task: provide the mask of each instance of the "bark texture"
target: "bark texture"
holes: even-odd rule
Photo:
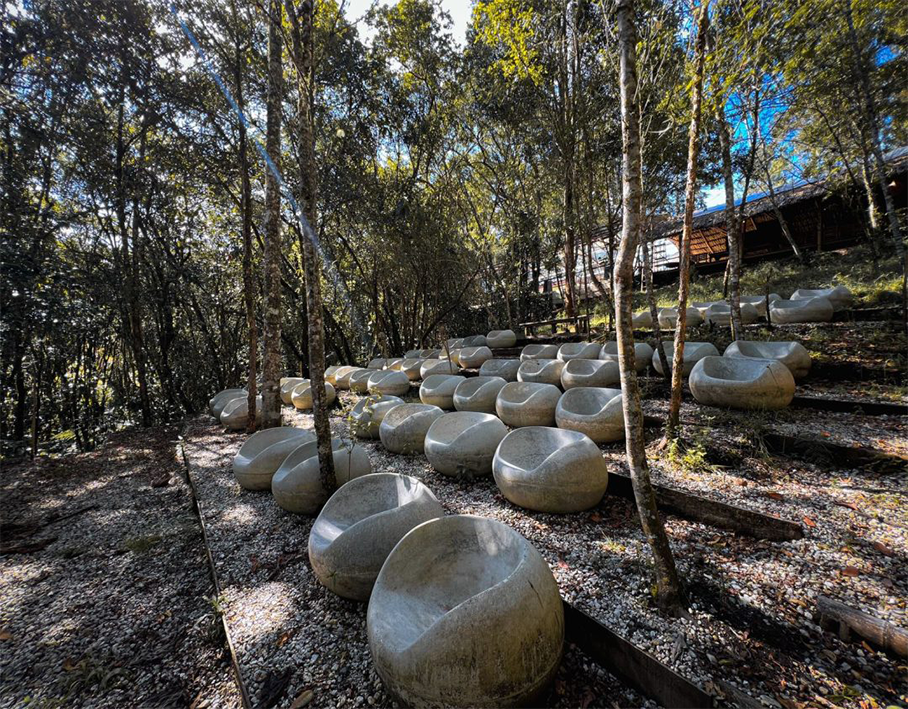
[[[744,333],[740,308],[741,232],[734,202],[734,184],[730,133],[724,107],[721,103],[718,112],[719,124],[718,128],[722,158],[723,177],[725,190],[727,239],[729,256],[728,281],[728,301],[731,312],[731,327],[733,340],[743,339]]]

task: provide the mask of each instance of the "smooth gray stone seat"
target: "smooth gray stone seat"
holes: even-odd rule
[[[459,356],[459,361],[462,367],[472,369],[481,367],[484,362],[493,358],[492,350],[486,346],[479,346],[475,347],[465,347],[461,349]]]
[[[505,330],[491,330],[486,336],[486,345],[491,348],[510,348],[515,346],[517,341],[516,333],[512,330],[509,329]]]
[[[496,412],[499,418],[507,425],[512,427],[529,426],[550,426],[555,424],[555,409],[562,393],[556,386],[548,384],[523,382],[510,382],[501,389],[496,400]]]
[[[457,349],[452,349],[445,351],[444,349],[438,357],[443,360],[447,360],[457,366],[458,370],[462,366],[460,363],[460,358],[461,348],[455,348]]]
[[[519,359],[496,359],[495,358],[484,361],[479,370],[479,375],[484,376],[499,377],[512,382],[517,380],[517,374],[521,363]]]
[[[398,371],[386,370],[376,372],[368,379],[368,391],[384,395],[402,396],[408,393],[410,389],[410,381],[406,374]]]
[[[421,358],[405,358],[400,365],[400,371],[406,375],[410,381],[418,381],[421,377],[421,370],[424,360]]]
[[[634,342],[635,362],[635,368],[637,372],[642,372],[646,371],[649,365],[654,351],[652,347],[645,342]],[[601,348],[599,357],[603,360],[618,362],[618,347],[616,341],[611,341],[605,343]]]
[[[238,388],[221,390],[213,397],[209,401],[209,410],[214,417],[219,420],[224,407],[233,399],[246,396],[248,392],[244,389]]]
[[[246,426],[248,418],[248,398],[245,392],[242,396],[228,400],[224,406],[219,417],[221,424],[229,430],[234,431],[244,429]],[[261,421],[262,405],[262,396],[256,396],[256,421]]]
[[[439,472],[449,476],[470,478],[481,475],[491,474],[493,457],[500,442],[508,433],[506,426],[493,414],[477,412],[460,411],[443,415],[433,422],[426,435],[424,446],[425,454],[430,464]]]
[[[271,490],[276,503],[284,510],[300,514],[315,515],[330,496],[321,483],[316,441],[310,441],[299,446],[288,455],[273,476],[271,483]],[[352,479],[371,473],[371,465],[368,454],[363,447],[352,442],[333,438],[332,445],[336,482],[339,487]]]
[[[380,370],[385,368],[388,361],[387,358],[375,358],[370,360],[366,367],[367,369]]]
[[[419,353],[422,351],[419,349],[412,349],[406,351],[404,355],[404,359],[421,359]]]
[[[368,601],[380,569],[393,548],[410,530],[423,523],[444,516],[444,510],[430,489],[416,479],[408,476],[389,473],[374,473],[350,480],[336,491],[323,507],[311,529],[308,542],[308,554],[313,571],[320,583],[337,595],[357,601]]]
[[[662,308],[658,314],[658,321],[661,329],[674,330],[676,326],[678,313],[677,308]],[[705,321],[697,308],[688,307],[686,311],[686,327],[697,327]]]
[[[402,358],[389,358],[386,362],[385,366],[385,370],[390,371],[400,371],[401,364],[405,360]]]
[[[517,380],[521,382],[552,384],[561,387],[561,375],[565,363],[557,359],[530,359],[521,361],[517,376]]]
[[[378,439],[380,425],[386,413],[396,406],[405,403],[400,397],[388,395],[371,395],[359,400],[349,414],[351,431],[356,437]]]
[[[459,366],[452,361],[446,359],[433,358],[429,359],[424,359],[420,369],[420,378],[424,380],[429,377],[435,375],[453,375],[460,371]]]
[[[815,297],[795,300],[779,300],[770,303],[770,318],[772,323],[783,324],[790,324],[820,322],[827,322],[831,320],[836,310],[829,299],[824,297]]]
[[[349,391],[362,395],[369,393],[369,380],[376,372],[376,370],[366,369],[360,369],[349,376]]]
[[[498,394],[507,382],[500,377],[479,376],[465,379],[457,385],[453,397],[453,406],[458,411],[471,411],[494,414]]]
[[[809,299],[817,297],[824,297],[828,299],[836,312],[849,308],[853,303],[854,298],[850,290],[844,286],[840,285],[832,288],[818,289],[798,289],[791,295],[791,300],[798,300]]]
[[[577,431],[554,428],[532,426],[512,431],[501,443],[493,460],[493,472],[496,483],[502,493],[509,501],[524,508],[543,512],[558,513],[578,512],[595,506],[602,498],[608,485],[608,473],[605,461],[596,444],[586,435]]]
[[[460,349],[463,347],[464,338],[451,338],[445,341],[447,349],[451,350]]]
[[[450,410],[454,409],[453,397],[457,386],[466,380],[464,376],[454,375],[438,374],[427,377],[420,386],[419,392],[420,400],[425,404],[433,405],[445,410]]]
[[[706,316],[706,310],[711,306],[720,301],[709,301],[707,302],[690,302],[688,306],[695,308],[700,312],[701,315],[705,320]]]
[[[437,406],[425,404],[402,404],[393,408],[385,414],[379,429],[379,433],[382,444],[389,452],[402,454],[423,453],[426,433],[433,422],[445,413]]]
[[[300,377],[290,377],[281,379],[280,392],[280,397],[283,404],[288,405],[292,405],[292,394],[294,389],[300,384],[308,382],[308,379]]]
[[[334,372],[334,385],[337,390],[350,390],[350,379],[353,374],[360,371],[370,371],[368,370],[362,370],[361,368],[352,366],[343,366]]]
[[[651,329],[653,326],[653,322],[651,312],[648,310],[643,310],[633,314],[632,319],[632,325],[634,329]]]
[[[526,346],[522,349],[520,359],[522,361],[538,359],[556,359],[558,354],[559,349],[557,345],[531,344]]]
[[[688,376],[693,368],[697,361],[707,356],[718,356],[719,352],[713,344],[708,342],[685,342],[683,354],[683,359],[682,376]],[[671,368],[673,360],[674,346],[674,342],[667,341],[662,343],[668,366]],[[654,351],[652,359],[653,367],[659,374],[663,374],[661,363],[658,353]]]
[[[291,402],[296,409],[303,410],[311,410],[313,407],[313,403],[311,383],[307,380],[293,389],[291,396]],[[324,382],[325,392],[326,406],[331,406],[334,402],[336,398],[336,392],[334,387],[330,383]]]
[[[374,667],[392,696],[408,707],[503,707],[539,705],[539,700],[560,665],[564,635],[564,614],[558,587],[547,563],[527,540],[508,526],[492,519],[457,514],[429,521],[408,533],[389,555],[376,580],[367,610],[367,633]]]
[[[426,348],[418,351],[418,355],[417,356],[423,359],[435,359],[440,357],[441,350],[437,348]]]
[[[713,406],[752,410],[771,410],[783,408],[790,404],[795,392],[795,381],[789,369],[778,360],[709,356],[697,362],[690,374],[689,383],[692,395],[700,403]]]
[[[333,384],[331,385],[335,387],[335,376],[338,371],[342,368],[340,365],[333,365],[325,368],[324,379],[327,383]]]
[[[617,361],[594,359],[575,359],[567,362],[563,368],[561,378],[562,388],[566,390],[577,387],[605,387],[620,382],[620,369]]]
[[[726,302],[722,301],[710,305],[705,312],[705,318],[708,323],[720,326],[729,326],[731,322],[731,310],[730,305]],[[742,322],[745,325],[755,323],[759,318],[759,314],[756,308],[752,305],[742,302],[740,306]]]
[[[475,335],[463,338],[462,348],[466,348],[483,347],[487,346],[487,339],[485,335]]]
[[[575,359],[588,359],[593,360],[598,358],[600,347],[598,344],[589,342],[581,342],[577,343],[566,343],[558,349],[557,359],[566,362]]]
[[[556,409],[556,423],[559,428],[578,431],[585,434],[596,443],[605,443],[620,440],[625,437],[625,428],[622,404],[622,394],[620,389],[607,388],[579,387],[565,392],[560,399]]]
[[[723,356],[728,357],[746,357],[762,359],[773,359],[779,361],[787,367],[795,379],[803,378],[809,373],[812,363],[811,356],[807,349],[797,342],[734,341],[726,349]]]
[[[767,297],[765,295],[757,296],[746,296],[742,295],[740,298],[740,303],[747,303],[754,306],[760,316],[765,318],[767,313],[766,304]],[[774,293],[769,293],[768,298],[770,303],[776,300],[781,300],[781,295]]]
[[[303,429],[290,427],[277,427],[256,432],[248,438],[234,458],[232,465],[234,477],[241,487],[247,490],[270,490],[272,477],[283,461],[291,452],[304,443],[315,440],[315,436],[310,432]]]

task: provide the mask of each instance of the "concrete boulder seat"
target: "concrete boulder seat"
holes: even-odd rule
[[[495,358],[484,361],[479,370],[479,376],[499,377],[511,382],[517,381],[517,374],[521,363],[519,359],[500,359]]]
[[[377,394],[397,396],[402,396],[408,393],[410,388],[410,380],[406,375],[398,371],[383,370],[373,373],[368,382],[368,390]]]
[[[301,410],[311,410],[313,407],[313,403],[311,383],[307,380],[293,389],[291,396],[291,402],[296,409]],[[324,384],[325,390],[325,400],[326,406],[331,406],[336,399],[336,392],[334,387],[327,380]]]
[[[234,431],[245,429],[247,424],[248,416],[248,398],[245,392],[241,397],[233,398],[226,402],[219,417],[221,424],[229,430]],[[262,408],[262,396],[257,396],[255,401],[256,417],[257,422],[261,420]]]
[[[315,436],[307,430],[290,427],[277,427],[256,432],[247,439],[234,458],[232,465],[234,477],[241,487],[247,490],[270,490],[272,477],[288,455],[301,445],[315,440]]]
[[[719,356],[717,348],[711,343],[705,342],[685,342],[683,351],[682,368],[682,376],[688,376],[696,363],[705,356]],[[663,350],[666,356],[667,363],[670,369],[673,361],[674,343],[670,341],[662,343]],[[654,352],[652,359],[654,369],[661,375],[663,372],[660,358],[658,352]]]
[[[646,371],[650,363],[654,350],[650,345],[644,342],[634,342],[635,362],[635,368],[637,372],[642,372]],[[604,344],[601,348],[599,358],[608,361],[618,361],[618,346],[617,342],[611,341]]]
[[[385,368],[388,361],[387,358],[375,358],[370,360],[366,368],[376,370],[381,370]]]
[[[425,378],[419,390],[420,401],[425,404],[433,405],[445,410],[450,410],[454,409],[453,397],[457,386],[466,380],[464,376],[444,374],[436,374]]]
[[[694,398],[700,403],[712,406],[751,410],[772,410],[784,408],[791,403],[795,390],[795,381],[789,369],[778,360],[747,358],[708,356],[698,361],[689,375],[689,385]]]
[[[446,349],[450,350],[461,349],[463,346],[464,338],[451,338],[445,341]]]
[[[820,289],[798,289],[791,295],[791,300],[800,300],[809,299],[817,297],[823,297],[828,299],[836,312],[846,309],[852,306],[854,299],[850,290],[844,286],[840,285],[832,288]]]
[[[729,326],[731,322],[731,306],[725,301],[711,304],[705,311],[705,319],[708,323],[720,326]],[[752,305],[742,302],[740,305],[742,324],[746,325],[755,323],[759,318],[759,314],[756,308]]]
[[[676,326],[678,315],[677,308],[662,308],[658,314],[658,321],[661,329],[674,330]],[[686,327],[697,327],[703,323],[704,319],[697,308],[692,307],[688,307],[686,311]]]
[[[361,368],[352,366],[342,366],[334,372],[334,385],[337,390],[350,390],[350,377],[355,373],[361,370]]]
[[[247,395],[247,390],[239,388],[226,389],[219,392],[212,397],[209,401],[209,412],[218,420],[226,404],[233,399],[243,397]]]
[[[620,369],[617,360],[583,359],[576,359],[566,362],[561,375],[562,388],[566,390],[578,387],[605,387],[620,382]]]
[[[271,490],[276,503],[286,511],[299,514],[315,515],[330,496],[321,483],[317,450],[317,442],[313,440],[299,446],[288,455],[275,473],[271,481]],[[367,452],[363,447],[353,442],[332,438],[333,460],[337,485],[340,487],[351,480],[371,473],[371,463]]]
[[[515,505],[531,510],[553,513],[568,513],[586,510],[597,505],[605,493],[608,482],[608,473],[605,460],[596,444],[585,434],[577,431],[555,428],[532,426],[513,431],[502,441],[494,457],[493,470],[495,482],[504,496]]]
[[[281,379],[280,390],[280,397],[283,404],[288,405],[292,405],[292,391],[300,384],[308,382],[308,379],[300,377],[289,377]]]
[[[335,384],[335,376],[337,372],[341,367],[340,365],[332,365],[325,368],[324,378],[326,382],[331,383],[333,387]]]
[[[522,349],[520,357],[521,361],[540,359],[556,359],[558,354],[558,345],[529,344]]]
[[[500,391],[496,400],[496,412],[499,418],[507,425],[512,427],[533,426],[552,426],[555,422],[555,411],[561,392],[559,388],[550,384],[523,382],[513,382],[505,385]]]
[[[356,478],[341,486],[324,505],[311,529],[308,542],[308,555],[314,573],[319,582],[335,594],[356,601],[368,601],[380,569],[393,548],[411,530],[422,523],[444,516],[444,510],[430,489],[413,477],[391,473],[375,473]]]
[[[464,348],[483,347],[487,346],[487,339],[485,335],[475,335],[463,338],[461,347]]]
[[[771,359],[779,361],[787,367],[795,379],[803,378],[809,373],[812,363],[809,351],[798,342],[734,341],[726,349],[723,356],[728,357],[745,357],[761,359]]]
[[[780,300],[770,303],[770,321],[775,324],[791,324],[821,322],[830,322],[836,310],[827,297],[816,297],[807,299],[787,300]]]
[[[560,665],[564,638],[564,613],[558,586],[547,563],[528,541],[509,526],[495,520],[467,515],[452,515],[426,522],[409,532],[390,553],[375,582],[367,612],[367,636],[374,666],[390,694],[406,707],[496,707],[537,706]]]
[[[364,368],[351,374],[349,378],[349,387],[351,392],[362,395],[369,393],[369,382],[371,378],[377,371]]]
[[[406,375],[410,381],[418,381],[421,377],[420,371],[424,360],[421,358],[404,358],[400,365],[400,371]]]
[[[419,350],[418,356],[424,359],[428,359],[439,358],[441,353],[441,349],[437,348],[427,348]]]
[[[442,415],[433,422],[426,435],[424,446],[425,454],[430,464],[439,472],[447,476],[470,478],[477,476],[491,474],[493,457],[500,442],[508,433],[506,426],[493,414],[479,412],[459,411]]]
[[[433,422],[444,414],[443,410],[437,406],[426,404],[400,404],[386,413],[379,428],[379,432],[381,443],[389,452],[403,454],[423,453],[425,437],[428,430]]]
[[[634,329],[651,329],[653,326],[653,322],[651,312],[648,310],[633,313],[632,318],[632,325]]]
[[[499,392],[508,383],[504,378],[492,376],[479,376],[466,379],[458,384],[453,394],[453,406],[458,411],[467,411],[494,414],[497,397]]]
[[[476,347],[465,347],[461,349],[459,356],[460,365],[464,368],[471,369],[477,369],[483,365],[483,363],[493,358],[492,350],[486,346],[478,346]]]
[[[512,330],[509,329],[505,330],[491,330],[486,336],[486,345],[491,348],[510,348],[516,346],[517,338],[516,333]]]
[[[556,423],[559,428],[576,431],[586,435],[597,444],[617,441],[625,438],[625,430],[622,403],[622,393],[620,389],[593,387],[580,387],[568,390],[560,399],[556,409]]]
[[[584,359],[593,360],[598,359],[600,348],[599,344],[588,342],[580,342],[576,343],[566,343],[558,349],[557,359],[566,362],[576,359]]]
[[[434,375],[450,375],[455,374],[460,371],[460,367],[451,360],[435,358],[424,359],[420,369],[420,378],[424,380],[428,377]]]
[[[404,359],[418,359],[420,358],[419,354],[421,350],[417,349],[412,349],[406,351],[404,355]]]
[[[400,371],[400,366],[403,361],[403,358],[390,358],[386,361],[384,369],[387,371]]]
[[[767,313],[767,296],[744,296],[740,296],[740,301],[742,304],[746,303],[754,306],[757,311],[759,316],[765,318]],[[770,303],[777,300],[781,300],[781,295],[774,293],[769,293],[768,298]]]
[[[440,359],[449,361],[458,367],[458,370],[462,366],[460,363],[460,358],[461,348],[458,348],[445,351],[443,350],[440,356]]]
[[[565,363],[557,359],[533,359],[521,361],[517,376],[518,382],[541,383],[550,384],[561,387],[561,376]]]
[[[706,310],[713,305],[720,301],[709,301],[705,302],[691,302],[689,307],[696,308],[700,313],[701,317],[706,318]]]
[[[394,407],[404,403],[403,399],[390,395],[371,395],[359,400],[350,412],[349,417],[351,431],[356,437],[375,439],[379,437],[379,429],[384,416]]]

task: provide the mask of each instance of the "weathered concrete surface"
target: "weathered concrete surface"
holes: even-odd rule
[[[674,330],[677,322],[677,308],[662,308],[658,314],[658,321],[661,329]],[[687,316],[686,327],[696,327],[704,322],[703,317],[698,309],[693,307],[688,307],[686,312]]]
[[[792,300],[780,300],[770,303],[770,318],[773,323],[784,324],[819,322],[830,322],[835,312],[835,308],[829,299],[824,297],[814,297]]]
[[[484,361],[479,370],[480,376],[490,376],[499,377],[511,382],[517,381],[517,374],[521,363],[519,359],[492,359]]]
[[[645,342],[634,342],[635,360],[635,368],[637,372],[643,372],[648,369],[654,351],[652,347]],[[618,351],[617,342],[611,341],[603,344],[600,350],[599,358],[605,360],[618,362]]]
[[[426,377],[420,387],[419,392],[420,400],[425,404],[433,405],[445,410],[454,410],[453,398],[456,388],[467,379],[463,376],[443,374],[436,374]]]
[[[292,405],[292,391],[300,384],[308,382],[308,379],[300,377],[289,377],[280,379],[280,397],[283,404],[288,405]]]
[[[246,389],[238,388],[221,390],[213,397],[209,401],[209,411],[216,419],[220,420],[220,416],[227,403],[236,398],[242,397],[247,395]]]
[[[400,397],[389,395],[371,395],[359,400],[349,414],[351,431],[356,437],[374,439],[379,437],[379,429],[384,416],[393,408],[405,402]]]
[[[718,356],[719,352],[712,343],[704,342],[685,342],[684,347],[682,374],[684,376],[688,376],[693,368],[697,361],[707,356]],[[669,368],[671,368],[673,359],[674,345],[674,341],[664,341],[662,344],[666,357]],[[654,352],[652,359],[653,367],[659,374],[663,374],[661,363],[658,352]]]
[[[227,400],[220,414],[220,422],[229,430],[235,431],[243,429],[247,426],[248,412],[248,398],[245,392],[243,396]],[[262,405],[262,396],[257,396],[255,402],[255,413],[257,422],[261,420]]]
[[[479,346],[475,347],[466,347],[462,348],[459,354],[459,361],[462,367],[470,369],[475,369],[481,367],[484,362],[493,358],[493,355],[490,348],[486,346]]]
[[[588,342],[580,342],[576,343],[564,343],[558,350],[557,359],[566,362],[575,359],[588,359],[593,360],[598,358],[600,349],[599,344]]]
[[[301,410],[311,410],[313,406],[311,383],[307,380],[294,388],[291,393],[291,402],[294,407]],[[334,402],[336,398],[336,392],[334,387],[327,380],[324,385],[326,406],[331,406]]]
[[[496,400],[496,412],[499,418],[507,425],[512,427],[529,426],[552,426],[555,422],[555,409],[562,393],[556,386],[548,384],[521,382],[511,382],[501,389]]]
[[[569,390],[561,397],[556,408],[556,423],[559,428],[581,432],[597,443],[605,443],[620,440],[625,437],[625,425],[622,406],[621,390],[612,388],[582,387]]]
[[[368,379],[368,391],[384,395],[402,396],[408,393],[410,389],[410,381],[406,374],[398,371],[388,370],[376,372]]]
[[[820,289],[798,289],[792,295],[790,300],[795,300],[810,299],[816,297],[824,297],[828,299],[836,312],[851,307],[854,300],[852,293],[847,287],[840,285],[832,288]]]
[[[458,384],[454,392],[453,401],[454,408],[458,411],[471,411],[494,414],[497,397],[499,392],[508,383],[503,378],[497,377],[478,376],[464,380]]]
[[[382,444],[389,452],[403,454],[423,453],[425,436],[433,421],[444,414],[443,410],[437,406],[425,404],[402,404],[391,409],[384,417],[379,429],[379,433]]]
[[[726,349],[723,356],[728,357],[747,357],[765,359],[774,359],[785,365],[796,379],[806,377],[812,367],[812,360],[809,351],[801,344],[793,341],[779,342],[749,341],[734,341]]]
[[[505,330],[491,330],[486,336],[486,345],[491,348],[506,348],[515,347],[517,340],[517,334],[512,330],[509,329]]]
[[[567,362],[563,368],[561,378],[562,388],[566,390],[577,387],[606,387],[620,382],[620,372],[617,360],[586,359],[574,359]]]
[[[270,490],[273,475],[287,456],[296,448],[304,443],[316,439],[313,434],[303,429],[288,427],[277,427],[256,432],[247,439],[233,459],[232,467],[235,478],[241,487],[248,490]]]
[[[492,474],[492,461],[496,450],[501,441],[508,433],[506,426],[495,416],[487,413],[460,411],[447,414],[435,420],[429,429],[425,439],[424,450],[429,463],[440,473],[451,476],[468,478]]]
[[[517,380],[521,382],[550,384],[561,387],[561,376],[565,363],[557,359],[529,359],[521,361],[518,371]]]
[[[538,359],[556,359],[558,354],[559,347],[557,345],[535,344],[526,345],[522,350],[520,358],[522,361]]]
[[[697,362],[690,374],[689,383],[692,394],[699,403],[714,406],[752,410],[773,410],[783,408],[790,404],[795,392],[795,381],[789,369],[778,360],[709,356]]]

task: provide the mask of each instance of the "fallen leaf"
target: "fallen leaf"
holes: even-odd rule
[[[251,572],[254,573],[260,568],[261,564],[258,559],[255,555],[250,555],[251,568]]]
[[[557,563],[558,567],[564,569],[568,569],[570,568],[568,564],[564,561],[564,559],[559,556],[558,559]]]
[[[874,651],[869,644],[865,641],[861,641],[862,646],[866,651],[870,653],[874,653]]]
[[[78,665],[71,660],[73,659],[67,658],[63,663],[62,667],[63,667],[64,671],[70,672],[76,669]]]
[[[803,522],[809,527],[816,527],[816,523],[809,517],[805,516],[803,518]]]
[[[294,700],[290,706],[290,709],[300,709],[308,705],[314,698],[314,690],[308,689],[300,693]]]
[[[784,500],[784,496],[778,493],[774,492],[770,492],[766,493],[767,497],[779,501]]]
[[[7,641],[12,639],[12,635],[6,630],[0,630],[0,641]]]
[[[854,503],[845,501],[834,501],[834,504],[854,510],[859,510],[858,506]]]
[[[295,630],[288,630],[281,635],[276,642],[277,647],[282,647],[292,638],[295,633]]]
[[[590,520],[593,522],[599,522],[603,519],[602,518],[598,513],[594,513],[590,515]]]
[[[859,569],[853,566],[849,565],[842,570],[842,574],[849,577],[857,577],[860,573]]]
[[[894,550],[886,545],[878,541],[873,543],[873,548],[877,551],[887,556],[894,556]]]

